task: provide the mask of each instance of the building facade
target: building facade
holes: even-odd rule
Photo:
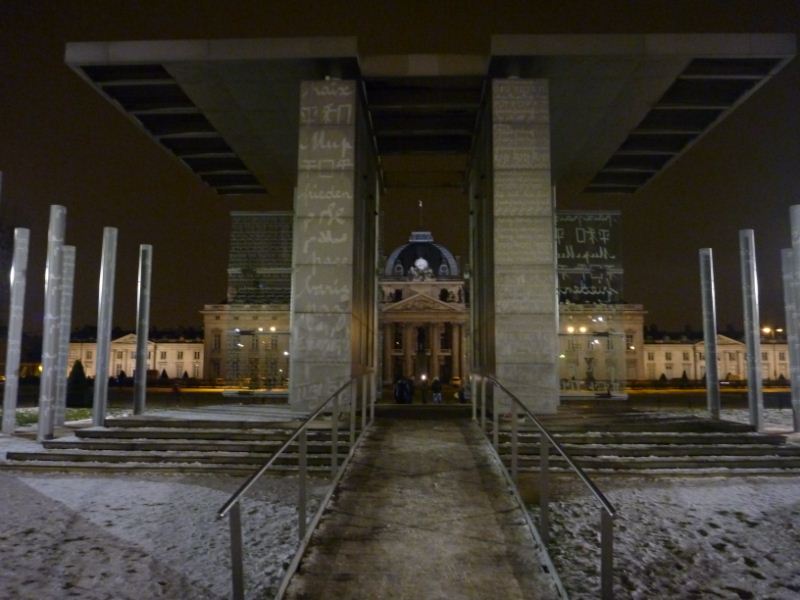
[[[204,379],[204,345],[202,340],[166,339],[166,340],[148,340],[148,350],[147,369],[158,376],[165,372],[168,378],[181,378],[185,376],[196,379]],[[136,334],[129,334],[111,341],[107,377],[127,376],[133,378],[135,370]],[[71,370],[75,362],[80,359],[87,377],[96,377],[97,350],[95,341],[75,341],[69,343],[68,368]]]
[[[396,248],[387,259],[380,282],[379,317],[382,345],[382,361],[381,371],[384,384],[388,385],[403,376],[420,380],[438,378],[444,382],[460,383],[468,376],[468,315],[467,292],[459,263],[448,249],[434,241],[432,234],[426,231],[412,232],[408,243]]]

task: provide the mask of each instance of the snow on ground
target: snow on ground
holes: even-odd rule
[[[230,597],[231,583],[228,519],[216,519],[216,512],[243,479],[221,475],[154,475],[21,474],[0,471],[0,598],[47,600],[74,597],[84,599],[213,599]],[[288,477],[265,478],[242,503],[242,522],[245,545],[245,572],[248,597],[272,597],[286,565],[293,555],[297,544],[296,479]],[[313,514],[325,489],[323,481],[316,480],[310,490],[309,514]]]
[[[615,590],[617,598],[649,599],[660,598],[732,599],[769,598],[784,600],[800,598],[800,486],[800,477],[762,477],[649,479],[632,477],[602,479],[599,484],[618,511],[614,529]],[[599,590],[599,507],[593,499],[584,495],[575,485],[568,485],[557,502],[551,502],[551,555],[571,598],[580,599],[598,598]]]

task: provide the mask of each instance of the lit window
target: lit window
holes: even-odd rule
[[[655,359],[654,352],[648,352],[647,355],[647,359],[650,361],[654,361]]]
[[[199,351],[195,351],[194,354],[194,358],[195,360],[199,360],[200,358],[200,353]]]

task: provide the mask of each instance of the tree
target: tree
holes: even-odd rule
[[[75,361],[68,377],[67,388],[67,405],[71,407],[79,407],[90,406],[91,404],[88,391],[90,387],[82,363],[79,359]]]
[[[159,383],[162,384],[169,384],[170,380],[170,379],[165,369],[163,369],[160,375],[159,379]]]

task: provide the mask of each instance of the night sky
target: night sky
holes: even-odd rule
[[[429,2],[339,2],[97,2],[40,2],[1,0],[0,7],[0,169],[4,173],[0,217],[4,228],[30,227],[31,241],[25,331],[40,330],[48,206],[61,203],[68,208],[67,243],[78,246],[74,326],[96,323],[98,273],[103,225],[120,228],[114,324],[133,329],[135,322],[135,286],[139,243],[154,244],[152,324],[161,328],[199,324],[202,304],[220,302],[225,297],[229,210],[288,210],[291,198],[220,197],[67,68],[62,59],[67,41],[337,35],[356,35],[361,54],[447,53],[488,53],[492,33],[800,32],[800,3],[793,1],[746,2],[652,1],[570,1],[498,3]],[[795,60],[641,192],[631,197],[597,196],[559,197],[560,208],[622,209],[626,301],[645,304],[648,322],[673,330],[701,325],[697,248],[713,246],[716,258],[719,327],[742,327],[737,230],[752,227],[756,233],[763,324],[783,325],[780,249],[789,245],[788,206],[800,202],[800,63]],[[467,256],[465,198],[426,192],[424,222],[438,240],[460,256]],[[385,251],[404,242],[419,218],[413,198],[386,195]]]

